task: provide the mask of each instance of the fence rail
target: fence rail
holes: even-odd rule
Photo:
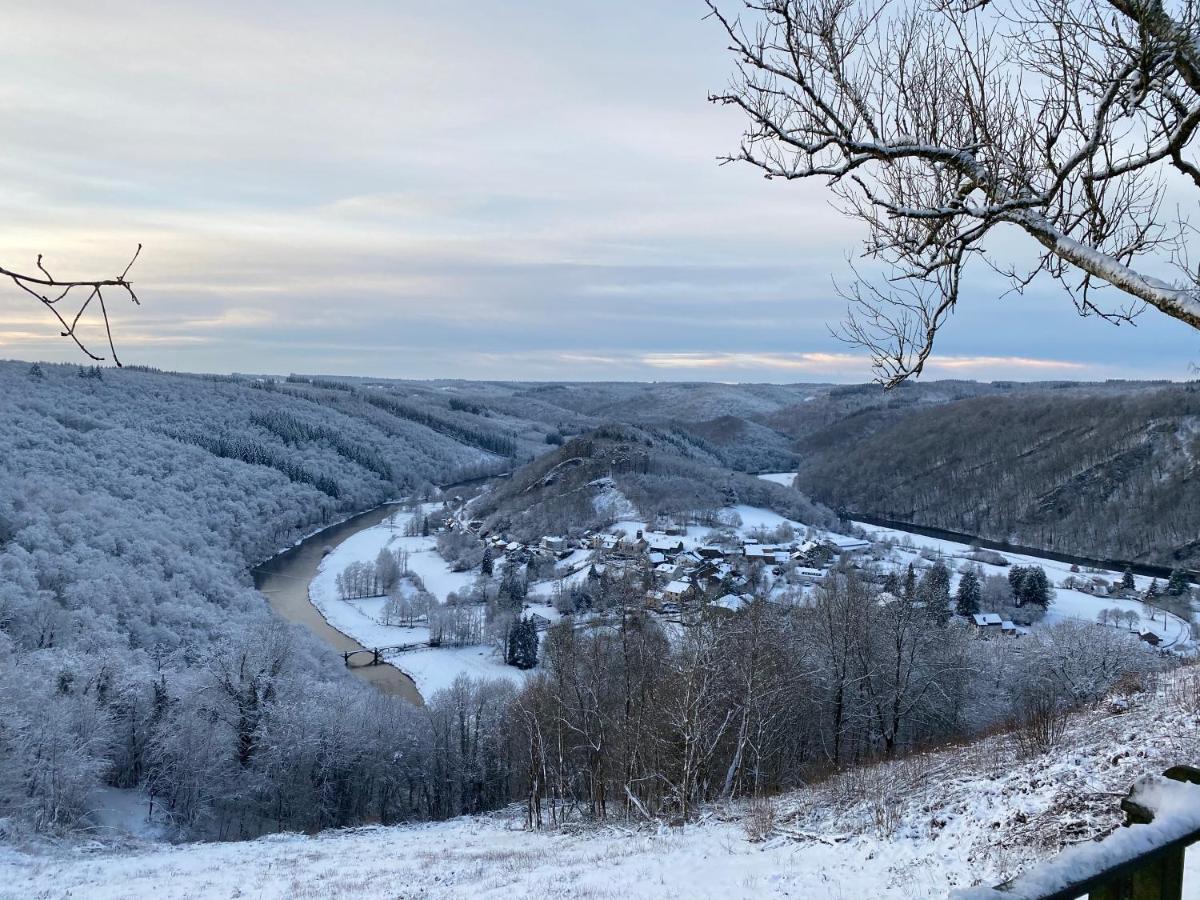
[[[1100,841],[1076,846],[1010,881],[993,888],[973,888],[953,893],[954,900],[1076,900],[1085,896],[1092,900],[1183,900],[1184,857],[1187,846],[1200,841],[1200,769],[1178,765],[1160,776],[1146,777],[1135,784],[1120,806],[1127,816],[1125,826]]]

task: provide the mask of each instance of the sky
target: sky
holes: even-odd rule
[[[846,283],[861,232],[832,208],[822,184],[768,182],[746,167],[718,165],[720,155],[736,150],[743,123],[738,114],[705,101],[728,82],[732,59],[700,0],[384,2],[31,3],[7,0],[0,69],[0,266],[29,271],[39,251],[59,278],[117,275],[140,241],[145,247],[132,273],[144,305],[117,304],[111,316],[123,362],[189,371],[294,372],[429,378],[772,381],[866,381],[869,359],[829,335],[845,311],[834,282]],[[1197,333],[1150,310],[1133,329],[1080,318],[1059,288],[1047,281],[1019,297],[1002,297],[1006,284],[980,271],[941,339],[927,377],[997,379],[1192,378],[1200,355]],[[47,314],[15,289],[0,290],[0,358],[79,360]]]

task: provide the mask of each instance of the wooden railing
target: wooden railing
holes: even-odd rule
[[[1200,841],[1200,769],[1178,765],[1160,776],[1152,776],[1138,781],[1120,806],[1127,816],[1125,826],[1098,842],[1077,845],[1016,878],[994,888],[975,888],[954,892],[954,900],[1077,900],[1083,896],[1093,900],[1183,900],[1184,852],[1189,845]]]

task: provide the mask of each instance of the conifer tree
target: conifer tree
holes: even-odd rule
[[[1049,606],[1051,599],[1051,587],[1044,569],[1039,566],[1032,566],[1028,568],[1024,584],[1025,592],[1024,602],[1045,608]]]
[[[1123,575],[1121,584],[1123,589],[1128,590],[1135,590],[1135,581],[1131,569],[1127,568],[1126,569]]]
[[[519,620],[515,620],[510,627],[508,635],[506,655],[506,663],[520,669],[526,670],[535,667],[537,663],[539,641],[535,624],[527,617],[522,616]]]
[[[980,612],[980,605],[982,593],[980,579],[974,570],[970,569],[961,576],[956,598],[956,606],[959,616],[970,617]]]
[[[1186,573],[1181,568],[1175,568],[1171,573],[1165,591],[1168,595],[1177,597],[1188,591],[1188,581]]]
[[[935,565],[925,572],[921,580],[918,592],[920,600],[932,606],[940,608],[946,606],[950,599],[950,584],[951,576],[948,567],[939,560]]]
[[[888,572],[883,583],[883,590],[895,596],[899,597],[902,590],[902,585],[899,575],[894,570]]]
[[[485,576],[492,576],[494,572],[494,565],[492,549],[490,545],[485,547],[481,563],[481,574]]]

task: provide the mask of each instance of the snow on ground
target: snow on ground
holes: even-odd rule
[[[89,804],[93,811],[92,816],[93,822],[89,833],[100,839],[125,836],[148,840],[157,840],[166,836],[167,830],[159,820],[157,815],[151,816],[152,808],[150,799],[141,790],[115,788],[105,786],[93,791]],[[4,889],[0,881],[0,893]]]
[[[489,646],[421,648],[389,656],[388,661],[412,677],[423,697],[430,697],[439,690],[449,687],[461,675],[479,679],[507,679],[520,686],[526,676],[524,672],[506,664]]]
[[[614,520],[627,519],[638,516],[637,510],[633,503],[621,492],[612,479],[607,477],[591,482],[591,485],[601,488],[593,497],[593,505],[597,512],[609,516]]]
[[[749,839],[763,818],[742,804],[708,807],[698,822],[683,827],[619,825],[536,832],[523,831],[519,811],[421,825],[353,829],[308,837],[289,833],[246,843],[172,846],[150,843],[131,853],[81,845],[36,856],[0,848],[3,896],[39,898],[317,898],[381,896],[510,900],[515,897],[574,898],[802,898],[806,900],[911,900],[944,897],[950,889],[1002,881],[1069,846],[1111,832],[1120,822],[1119,801],[1136,779],[1200,757],[1200,724],[1194,668],[1123,704],[1105,704],[1076,716],[1058,749],[1037,757],[1022,756],[1008,735],[857,770],[770,801],[773,823],[761,826],[763,840]],[[1200,897],[1200,846],[1188,852],[1184,897]]]
[[[361,531],[347,539],[325,557],[309,589],[310,599],[331,625],[368,648],[428,642],[429,630],[424,626],[409,628],[382,624],[382,613],[386,598],[372,598],[349,601],[339,600],[336,586],[337,575],[353,562],[373,562],[381,550],[407,550],[409,569],[420,576],[427,590],[442,602],[449,593],[464,590],[473,584],[476,574],[453,572],[437,552],[435,537],[407,537],[403,534],[405,522],[412,514],[398,513],[394,520]],[[463,648],[425,648],[386,655],[387,661],[411,676],[422,696],[427,697],[451,684],[460,674],[478,678],[506,678],[520,683],[525,673],[503,663],[489,645]],[[439,508],[439,504],[429,504],[426,511]]]
[[[1140,601],[1106,596],[1098,596],[1060,586],[1065,579],[1073,575],[1077,578],[1097,575],[1109,581],[1119,582],[1123,573],[1104,570],[1088,570],[1073,574],[1070,564],[1040,557],[1004,551],[1002,555],[1013,565],[1037,565],[1043,567],[1055,587],[1055,596],[1044,621],[1050,623],[1067,619],[1076,619],[1094,623],[1101,610],[1111,608],[1137,613],[1141,618],[1139,629],[1154,631],[1162,638],[1164,648],[1181,649],[1190,644],[1190,627],[1184,620],[1170,613],[1155,610],[1153,621],[1148,616],[1149,611]],[[901,553],[910,552],[914,554],[925,548],[945,557],[952,570],[967,560],[972,548],[965,544],[869,524],[857,522],[855,524],[875,540],[891,539],[904,542],[905,546],[897,549]],[[1007,574],[1008,568],[986,564],[979,564],[985,574]],[[1135,575],[1135,587],[1141,592],[1148,588],[1153,578]]]
[[[764,473],[757,476],[764,480],[773,482],[788,487],[792,487],[797,473],[795,472],[785,472],[781,473]]]

